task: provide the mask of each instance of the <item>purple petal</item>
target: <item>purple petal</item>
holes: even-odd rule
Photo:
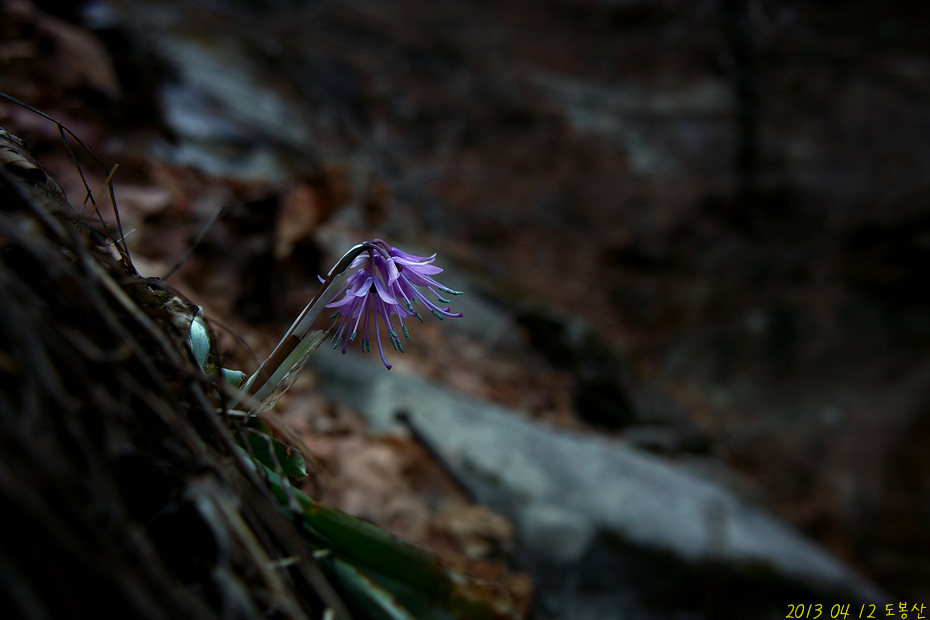
[[[405,273],[414,273],[425,276],[435,275],[444,271],[442,268],[427,264],[421,264],[423,265],[409,266],[405,266]]]
[[[344,306],[348,304],[359,304],[359,298],[347,295],[347,296],[340,300],[335,302],[331,302],[324,307],[331,308],[336,308]]]
[[[364,297],[370,294],[370,290],[376,278],[369,276],[362,282],[360,282],[347,293],[357,297]]]
[[[390,250],[391,256],[402,259],[406,261],[410,261],[420,263],[428,261],[431,262],[437,257],[435,253],[428,257],[421,257],[409,254],[400,250],[393,246]]]
[[[389,304],[396,305],[398,302],[385,288],[383,284],[379,278],[374,278],[373,280],[377,292],[379,296],[384,302]]]
[[[422,274],[408,269],[404,271],[404,275],[410,282],[412,284],[423,287],[434,286],[441,288],[446,288],[428,275]]]
[[[388,285],[390,286],[393,282],[397,280],[399,276],[399,272],[397,267],[393,259],[388,259],[390,260],[385,261],[385,266],[387,275]]]

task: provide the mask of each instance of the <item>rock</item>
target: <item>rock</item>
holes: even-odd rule
[[[395,426],[395,414],[403,410],[477,499],[513,520],[517,527],[518,556],[528,563],[548,611],[570,619],[628,617],[693,617],[670,614],[686,611],[704,617],[708,588],[725,590],[720,604],[752,615],[783,610],[785,593],[877,603],[888,597],[821,548],[723,485],[699,476],[669,460],[642,451],[627,443],[591,434],[554,429],[526,418],[519,412],[452,392],[416,376],[384,371],[371,359],[321,353],[310,359],[325,394],[361,411],[375,432],[385,433]],[[666,589],[674,587],[678,593],[669,612]]]
[[[682,84],[672,88],[658,85],[636,84],[609,87],[553,75],[539,74],[534,80],[542,95],[563,114],[570,124],[580,132],[596,135],[617,146],[628,155],[631,169],[637,174],[674,176],[683,165],[668,146],[666,132],[650,125],[652,121],[659,119],[680,123],[700,125],[703,121],[725,119],[734,107],[730,89],[722,81],[710,79],[689,85]]]
[[[146,41],[171,68],[174,80],[162,85],[160,95],[165,121],[177,138],[176,143],[161,141],[152,144],[153,155],[177,165],[194,167],[212,176],[279,183],[287,181],[294,172],[314,168],[317,164],[313,132],[298,103],[271,79],[246,42],[229,36],[217,37],[195,30],[189,14],[166,6],[140,3],[117,8],[109,7],[94,13],[93,21],[97,27],[123,26]]]

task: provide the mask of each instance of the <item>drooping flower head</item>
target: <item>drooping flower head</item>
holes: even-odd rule
[[[338,309],[332,318],[340,318],[333,339],[335,349],[342,342],[342,353],[346,352],[348,343],[361,333],[361,349],[370,353],[370,333],[373,325],[379,353],[386,368],[391,369],[385,358],[381,342],[379,321],[384,324],[395,350],[405,352],[394,326],[395,318],[407,341],[411,339],[403,320],[415,317],[423,323],[422,317],[414,306],[421,303],[435,316],[441,320],[445,317],[460,318],[463,313],[452,313],[449,307],[441,307],[430,301],[417,286],[434,294],[440,303],[447,304],[452,301],[444,298],[440,292],[450,295],[462,294],[437,282],[432,276],[442,273],[442,269],[433,265],[436,256],[418,257],[403,252],[377,238],[370,245],[367,252],[357,257],[350,267],[357,270],[326,307]],[[336,298],[345,293],[341,300]]]

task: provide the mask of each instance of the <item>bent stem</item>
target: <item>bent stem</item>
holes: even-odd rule
[[[348,270],[352,263],[362,252],[370,251],[371,244],[368,240],[356,245],[347,252],[343,256],[329,272],[318,291],[287,331],[271,354],[247,381],[237,401],[232,405],[232,409],[241,409],[246,402],[249,409],[266,408],[266,402],[283,382],[286,390],[287,381],[295,378],[309,356],[326,337],[327,331],[311,331],[311,327],[326,305],[343,287],[349,276]]]
[[[322,332],[311,332],[310,328],[328,302],[344,285],[349,276],[349,267],[356,258],[371,247],[371,242],[363,241],[345,253],[327,274],[320,289],[303,310],[268,357],[248,380],[242,390],[241,395],[232,408],[239,409],[247,401],[262,403],[282,381],[288,378],[296,365],[298,370],[323,339],[318,337]]]

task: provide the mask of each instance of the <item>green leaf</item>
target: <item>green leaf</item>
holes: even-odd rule
[[[424,620],[490,620],[519,619],[519,614],[513,609],[509,596],[494,585],[470,577],[445,560],[410,544],[371,523],[351,516],[317,502],[292,487],[266,466],[265,473],[274,494],[285,510],[299,511],[299,518],[309,535],[308,543],[318,549],[328,549],[333,558],[350,565],[387,591],[417,618]]]
[[[228,369],[224,368],[220,368],[219,370],[221,377],[226,385],[233,389],[239,389],[248,377],[241,371]]]
[[[389,592],[351,565],[343,561],[337,559],[331,561],[326,564],[333,579],[353,605],[365,613],[365,616],[374,620],[418,620],[399,603]]]
[[[247,436],[250,446],[257,460],[263,465],[273,471],[277,469],[272,455],[272,451],[277,462],[284,474],[289,477],[298,480],[305,478],[308,474],[305,461],[299,452],[267,434],[254,430],[249,430]]]

